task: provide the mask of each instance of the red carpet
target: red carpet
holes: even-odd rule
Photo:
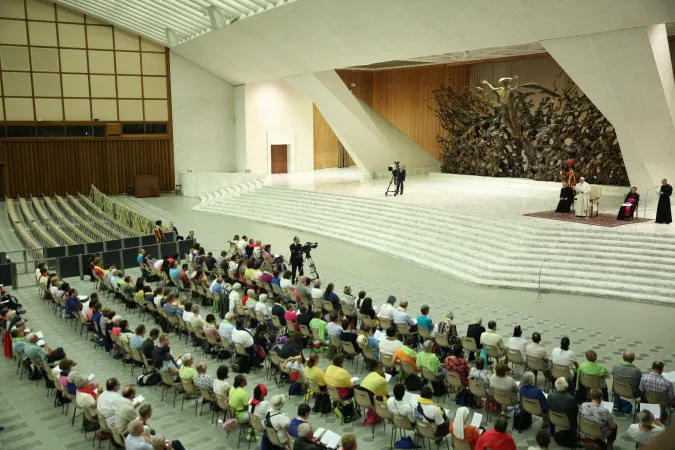
[[[629,221],[617,220],[616,215],[606,214],[601,213],[591,218],[577,217],[573,214],[557,213],[553,211],[544,211],[546,212],[541,212],[526,214],[524,215],[526,216],[569,222],[606,227],[615,227],[633,223],[646,222],[651,221],[654,219],[635,218]]]

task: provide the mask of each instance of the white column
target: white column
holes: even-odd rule
[[[648,189],[659,184],[662,178],[675,179],[675,85],[665,26],[662,24],[607,32],[545,40],[541,42],[551,55],[615,127],[625,165],[631,183],[643,193]]]
[[[373,173],[386,172],[388,165],[397,160],[406,165],[409,174],[439,169],[439,162],[366,104],[353,95],[334,70],[292,76],[284,79],[313,101],[333,130],[360,170]]]

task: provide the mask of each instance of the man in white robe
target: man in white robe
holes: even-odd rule
[[[574,203],[575,215],[578,217],[584,217],[588,218],[589,214],[589,203],[590,185],[586,183],[584,177],[581,177],[578,183],[575,188],[576,194]]]

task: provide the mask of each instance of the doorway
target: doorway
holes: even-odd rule
[[[271,173],[274,174],[284,173],[288,173],[288,145],[271,145]]]

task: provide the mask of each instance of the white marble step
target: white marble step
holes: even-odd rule
[[[595,239],[608,239],[615,243],[619,241],[626,241],[666,245],[675,250],[675,242],[671,237],[632,232],[610,231],[600,227],[595,227],[582,230],[575,228],[571,229],[544,227],[533,225],[526,226],[521,222],[487,216],[483,216],[457,211],[452,211],[411,204],[397,204],[393,202],[369,198],[353,197],[329,193],[311,191],[293,190],[275,187],[265,187],[266,195],[284,197],[292,190],[294,196],[304,198],[310,201],[325,200],[335,204],[361,205],[372,208],[376,208],[380,211],[401,211],[401,207],[408,211],[435,218],[446,223],[450,223],[454,220],[460,220],[462,224],[470,224],[480,228],[486,228],[480,225],[488,225],[488,229],[493,229],[493,225],[499,225],[501,229],[510,229],[521,235],[525,230],[528,239],[547,239],[557,236],[565,236],[570,238],[591,236]],[[563,227],[566,223],[560,222]]]
[[[570,244],[568,239],[561,243],[550,240],[542,244],[528,243],[524,240],[514,240],[504,236],[499,228],[492,228],[488,234],[477,237],[478,233],[471,228],[459,228],[454,224],[448,228],[432,223],[434,230],[427,230],[423,234],[421,229],[424,225],[419,217],[414,218],[420,228],[418,234],[424,235],[434,231],[442,234],[444,239],[458,238],[460,245],[468,251],[472,249],[487,252],[502,252],[506,257],[519,259],[526,258],[531,254],[532,249],[536,249],[536,256],[535,262],[538,267],[542,260],[559,260],[561,255],[570,252]],[[661,251],[658,247],[654,249],[627,247],[617,247],[617,242],[609,241],[610,247],[603,246],[601,241],[590,239],[577,245],[583,245],[583,251],[580,256],[596,260],[619,261],[628,267],[634,267],[639,263],[643,263],[646,270],[664,270],[660,265],[671,261],[670,257],[675,254]],[[267,189],[263,189],[264,198],[257,195],[245,198],[246,205],[256,204],[264,208],[271,208],[278,202],[286,201],[288,197],[274,199],[267,196]],[[327,204],[315,203],[311,208],[316,211],[320,210],[336,219],[343,214],[344,209],[336,209]],[[380,228],[385,218],[381,214],[373,219],[361,213],[359,220],[364,224],[369,223],[376,227]],[[396,211],[396,216],[386,222],[396,228],[396,221],[404,218],[402,211]],[[407,227],[401,231],[401,237],[410,236],[410,231]],[[672,270],[665,266],[666,271]]]
[[[310,231],[360,245],[364,245],[400,258],[425,265],[471,283],[492,286],[535,289],[539,286],[539,267],[544,256],[538,253],[547,248],[519,248],[517,252],[495,257],[499,253],[492,243],[460,247],[463,243],[461,233],[452,237],[437,234],[440,230],[419,229],[415,224],[414,233],[419,236],[411,240],[406,205],[394,211],[380,211],[381,202],[370,203],[368,214],[356,215],[352,207],[364,205],[357,199],[341,196],[323,196],[308,204],[306,192],[266,187],[253,193],[216,202],[197,209],[254,220],[269,222],[271,217],[280,225]],[[582,256],[570,262],[565,257],[571,252],[566,248],[562,259],[558,249],[553,249],[553,261],[544,263],[541,271],[541,289],[604,295],[644,301],[673,302],[670,293],[675,285],[674,279],[658,271],[669,258],[664,257],[663,261],[638,263],[632,257],[626,257],[622,244],[610,241],[611,246],[621,246],[618,252],[598,244],[597,252],[616,253],[605,263],[592,265],[597,259]],[[437,248],[439,242],[446,244],[452,241],[451,251]],[[297,204],[304,204],[302,216],[298,214]],[[497,239],[503,238],[498,229],[492,231]],[[337,197],[341,197],[338,206],[330,203]],[[344,205],[344,198],[352,199],[351,205]],[[571,279],[575,279],[575,286],[570,286]],[[423,246],[422,252],[415,250]],[[390,219],[392,212],[397,215]],[[332,218],[327,223],[325,217]]]
[[[608,283],[581,279],[575,280],[575,286],[569,286],[571,278],[570,271],[550,277],[543,274],[539,285],[538,277],[517,272],[501,274],[487,273],[469,267],[466,259],[441,258],[431,257],[428,253],[411,251],[409,243],[400,244],[396,241],[389,239],[379,239],[375,236],[359,235],[362,239],[345,237],[345,234],[333,228],[321,228],[321,221],[314,227],[312,221],[295,224],[277,222],[290,228],[305,230],[346,242],[371,248],[380,252],[385,247],[386,253],[397,258],[422,265],[472,284],[495,287],[530,289],[536,289],[540,286],[542,290],[547,290],[590,295],[609,296],[631,300],[660,303],[669,303],[675,300],[667,295],[673,288],[655,290],[652,286],[649,291],[644,287],[635,285],[635,283]],[[220,208],[213,213],[229,215],[246,219],[269,223],[270,216],[247,213],[242,209],[232,209]]]

